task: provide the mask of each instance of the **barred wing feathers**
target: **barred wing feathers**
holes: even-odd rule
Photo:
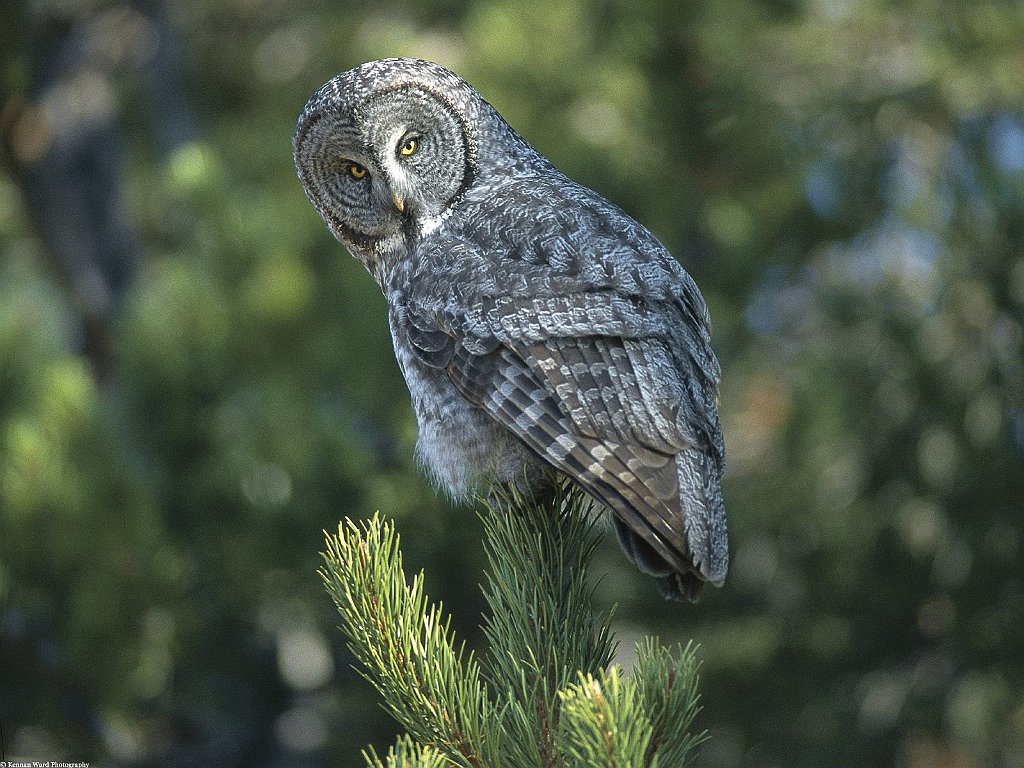
[[[683,317],[672,318],[670,306],[602,290],[554,297],[484,299],[465,312],[446,311],[444,318],[431,308],[409,304],[406,314],[410,341],[423,363],[444,369],[461,394],[493,416],[539,456],[614,511],[623,547],[639,567],[657,576],[665,595],[696,597],[704,580],[721,583],[727,566],[725,523],[719,483],[722,465],[721,438],[714,409],[717,368],[707,346],[687,344]]]

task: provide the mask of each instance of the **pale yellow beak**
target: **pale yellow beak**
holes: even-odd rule
[[[399,213],[404,214],[405,212],[405,202],[403,198],[397,193],[393,193],[393,202],[395,207]]]

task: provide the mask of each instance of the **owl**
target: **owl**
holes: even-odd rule
[[[693,280],[652,233],[601,196],[569,179],[529,145],[469,83],[439,65],[416,59],[386,59],[368,63],[334,77],[310,98],[299,118],[293,146],[297,172],[308,198],[334,235],[369,272],[384,294],[397,362],[408,385],[418,425],[417,457],[438,486],[458,500],[490,484],[507,484],[538,493],[565,477],[611,511],[618,539],[631,562],[655,578],[665,598],[696,600],[705,582],[722,585],[729,561],[721,482],[725,449],[716,408],[721,368],[711,348],[707,307]]]

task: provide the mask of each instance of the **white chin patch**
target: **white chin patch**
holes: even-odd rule
[[[449,211],[443,211],[441,213],[422,219],[420,223],[420,236],[424,237],[428,236],[438,228],[442,224],[449,214]]]

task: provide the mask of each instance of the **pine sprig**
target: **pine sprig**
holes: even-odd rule
[[[649,639],[638,645],[636,667],[630,675],[611,663],[614,647],[607,616],[594,613],[586,572],[598,540],[589,500],[579,492],[563,486],[539,501],[508,491],[494,495],[483,518],[489,567],[484,592],[491,610],[483,626],[490,648],[483,667],[455,641],[448,616],[424,594],[422,573],[407,580],[394,524],[375,516],[366,522],[341,522],[337,535],[329,536],[321,575],[342,617],[342,631],[366,678],[379,690],[387,709],[408,731],[382,759],[372,750],[364,754],[370,768],[680,768],[703,736],[689,733],[699,708],[695,648],[666,649]]]
[[[562,700],[561,740],[566,760],[566,768],[590,768],[597,766],[612,768],[648,768],[654,729],[643,709],[639,689],[624,677],[620,667],[615,666],[595,674],[580,674],[578,681],[560,693]]]
[[[378,515],[357,525],[348,519],[340,525],[337,536],[327,536],[327,550],[321,576],[343,619],[342,631],[346,635],[349,649],[362,665],[361,673],[380,691],[385,707],[407,730],[415,741],[433,746],[455,764],[472,768],[481,766],[486,731],[492,711],[475,658],[456,645],[448,617],[443,614],[443,606],[430,603],[424,592],[422,572],[408,582],[403,569],[399,541],[393,522],[385,522]]]
[[[575,489],[559,488],[543,501],[525,498],[509,489],[491,498],[489,511],[482,516],[489,567],[484,593],[491,610],[483,628],[492,649],[484,670],[501,706],[500,726],[496,739],[510,768],[535,768],[561,765],[557,738],[560,700],[557,693],[581,672],[595,672],[607,666],[614,651],[607,619],[593,613],[592,590],[586,579],[586,571],[598,541],[589,499]]]
[[[691,750],[707,737],[704,733],[692,735],[690,729],[699,709],[697,662],[695,649],[691,644],[673,651],[648,638],[637,645],[637,662],[631,679],[625,679],[621,668],[614,666],[594,674],[580,675],[579,681],[562,692],[561,744],[566,758],[566,768],[590,768],[597,766],[616,768],[682,768],[687,762]]]
[[[408,736],[403,736],[388,752],[385,758],[381,759],[371,747],[364,755],[369,768],[448,768],[452,763],[440,752],[433,747],[417,744]]]
[[[692,749],[706,739],[706,733],[692,734],[690,730],[699,711],[698,675],[699,663],[696,657],[696,649],[691,643],[673,650],[659,645],[652,637],[637,644],[637,660],[634,672],[634,678],[640,697],[641,706],[648,715],[653,729],[647,764],[675,768],[683,767]]]

